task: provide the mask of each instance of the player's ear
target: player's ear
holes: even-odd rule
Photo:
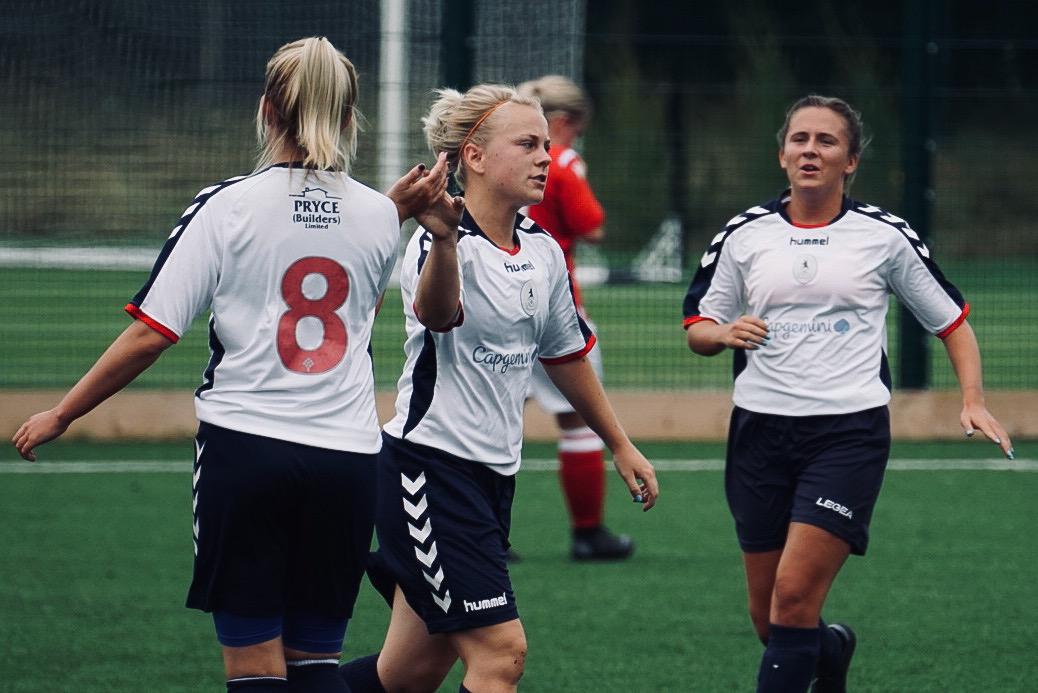
[[[845,166],[844,171],[845,176],[849,176],[855,172],[858,166],[860,158],[858,154],[849,156],[848,164]]]
[[[471,142],[467,142],[464,146],[460,157],[466,168],[480,174],[485,173],[486,166],[482,148]]]

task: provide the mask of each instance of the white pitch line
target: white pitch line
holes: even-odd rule
[[[107,460],[76,460],[59,462],[0,462],[0,474],[78,474],[101,473],[190,473],[193,463],[185,461],[128,460],[123,461]],[[887,468],[896,471],[935,471],[966,470],[1038,472],[1038,460],[1022,459],[1011,461],[1004,459],[907,459],[892,459]],[[718,471],[724,469],[724,459],[657,459],[652,461],[656,471]],[[523,461],[522,469],[526,471],[555,471],[558,467],[557,459],[531,458]]]

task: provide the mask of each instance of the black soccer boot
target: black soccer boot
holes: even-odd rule
[[[634,552],[634,543],[630,536],[613,534],[603,524],[594,528],[574,530],[571,552],[572,559],[578,561],[613,560],[622,560],[627,558]]]
[[[811,689],[811,693],[846,693],[847,687],[847,675],[856,645],[856,637],[854,632],[848,625],[835,623],[827,626],[842,641],[843,647],[838,656],[828,661],[819,660],[816,673],[817,677]]]

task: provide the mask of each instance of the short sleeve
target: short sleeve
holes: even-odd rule
[[[595,344],[596,338],[577,310],[571,280],[560,248],[553,244],[553,269],[550,279],[549,315],[539,341],[539,358],[541,362],[550,365],[575,360],[587,354]]]
[[[402,261],[401,274],[401,283],[402,299],[405,306],[417,319],[417,313],[414,304],[419,278],[429,252],[432,246],[432,235],[419,226],[409,243]],[[438,332],[446,332],[462,324],[464,319],[465,285],[463,267],[463,249],[460,241],[457,248],[460,291],[458,310],[452,323],[436,330]]]
[[[926,330],[942,338],[949,334],[962,323],[969,311],[969,307],[961,293],[943,274],[931,257],[929,248],[907,227],[892,237],[890,257],[886,267],[886,278],[889,288],[912,313]]]
[[[222,252],[218,237],[218,222],[211,206],[205,205],[197,199],[185,212],[164,245],[145,284],[125,308],[128,313],[175,342],[185,333],[196,316],[210,305],[218,281]]]
[[[729,237],[732,232],[726,229],[716,235],[702,257],[686,292],[683,304],[683,324],[685,328],[702,320],[710,320],[719,324],[731,322],[739,316],[745,304],[744,281]]]

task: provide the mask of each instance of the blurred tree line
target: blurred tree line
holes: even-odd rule
[[[906,93],[904,36],[912,3],[889,0],[832,3],[825,0],[782,2],[649,3],[636,0],[592,0],[589,4],[586,43],[586,83],[596,103],[596,116],[584,142],[592,181],[610,212],[608,248],[634,252],[655,230],[665,210],[682,216],[688,228],[689,257],[697,257],[716,230],[737,212],[779,194],[786,182],[777,164],[775,134],[791,101],[810,92],[841,96],[863,113],[867,133],[873,136],[850,194],[896,212],[903,208],[902,134]],[[935,81],[933,85],[934,193],[934,236],[943,256],[1016,253],[1038,254],[1038,235],[1031,228],[1038,206],[1029,184],[1038,171],[1031,153],[1038,144],[1038,41],[1035,34],[1038,4],[1010,0],[993,3],[930,0],[926,9],[934,38]]]

